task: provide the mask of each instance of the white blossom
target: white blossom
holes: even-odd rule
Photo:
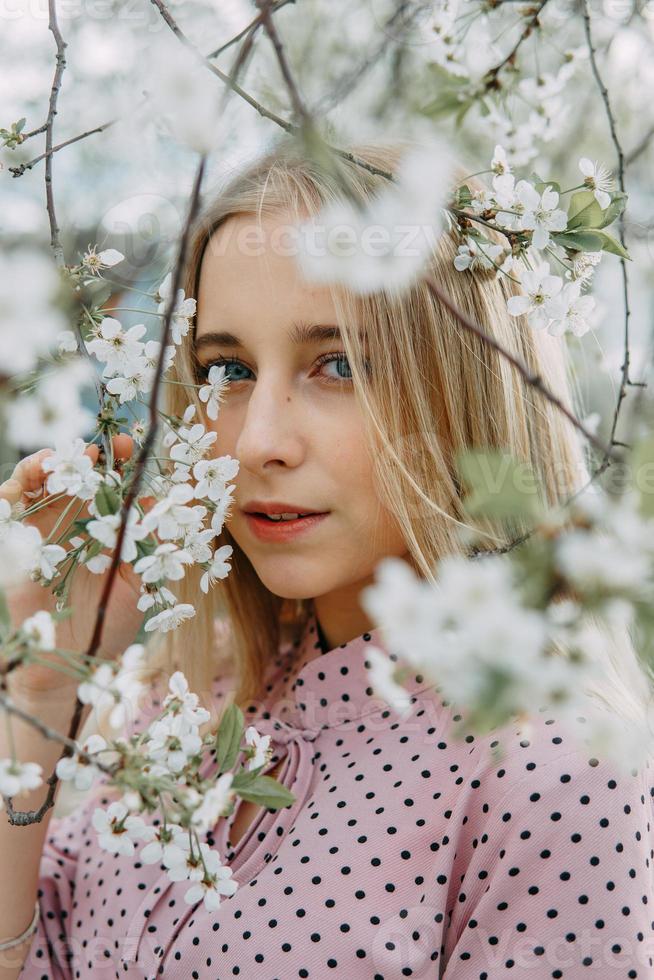
[[[232,772],[224,772],[218,779],[215,785],[205,792],[201,803],[193,812],[191,823],[199,833],[207,833],[214,827],[220,816],[224,816],[229,813],[235,793],[232,788],[233,776]]]
[[[130,814],[125,805],[120,801],[114,801],[106,808],[96,807],[92,816],[92,824],[98,835],[98,844],[102,849],[114,854],[133,855],[135,848],[135,840],[139,839],[145,831],[145,823],[141,817]]]
[[[7,421],[6,432],[8,440],[15,446],[36,450],[45,445],[71,441],[93,430],[96,417],[81,403],[81,389],[89,383],[93,374],[93,366],[79,358],[74,358],[50,373],[38,377],[35,386],[21,397],[10,401],[7,407]]]
[[[509,163],[505,149],[500,144],[496,144],[494,151],[494,154],[491,163],[491,168],[495,173],[499,175],[511,172],[511,167]]]
[[[173,773],[180,773],[185,767],[190,757],[199,753],[203,744],[196,726],[189,726],[182,714],[170,714],[152,723],[148,730],[150,738],[147,745],[147,753],[149,757],[160,763]]]
[[[173,607],[164,610],[147,621],[144,627],[145,632],[149,632],[157,630],[161,632],[167,632],[178,627],[181,623],[195,615],[195,609],[190,603],[179,603]]]
[[[212,557],[212,553],[210,543],[217,533],[211,528],[202,528],[192,527],[185,533],[183,544],[183,549],[190,554],[195,563],[201,563],[210,561]]]
[[[145,864],[164,863],[168,860],[175,860],[177,852],[188,854],[190,847],[188,831],[179,825],[169,823],[164,827],[163,825],[155,827],[150,825],[146,835],[149,841],[141,851],[139,857]]]
[[[224,579],[228,574],[232,567],[227,563],[227,559],[232,555],[233,549],[231,545],[224,545],[217,549],[214,554],[209,569],[201,576],[200,585],[203,592],[207,593],[217,580]]]
[[[62,354],[72,352],[77,352],[78,348],[77,339],[74,333],[70,330],[61,330],[56,338],[58,353]]]
[[[502,245],[494,244],[489,241],[481,242],[469,236],[465,242],[458,247],[458,253],[454,260],[454,266],[458,271],[471,270],[476,268],[489,269],[493,268],[504,249]]]
[[[186,297],[184,289],[179,287],[171,320],[171,338],[176,346],[181,344],[183,337],[187,335],[191,325],[191,318],[196,314],[196,300],[190,297]],[[159,286],[157,292],[161,300],[158,306],[158,312],[163,315],[170,299],[172,280],[172,273],[169,272]]]
[[[608,192],[614,187],[614,181],[611,172],[604,164],[597,162],[593,163],[589,158],[584,157],[579,160],[579,169],[584,177],[584,184],[592,191],[595,198],[600,207],[603,211],[608,207],[611,202],[611,196]]]
[[[142,523],[148,532],[156,530],[159,537],[163,539],[173,539],[181,537],[187,529],[198,523],[206,513],[206,509],[200,505],[192,507],[187,505],[195,496],[195,490],[187,484],[173,486],[164,499],[158,501],[143,517]]]
[[[510,297],[507,301],[508,312],[513,316],[527,315],[530,325],[537,329],[547,327],[551,319],[551,301],[561,291],[563,284],[561,277],[551,275],[549,263],[544,262],[535,270],[526,270],[523,275],[521,284],[524,292],[519,295]]]
[[[539,249],[544,249],[550,241],[550,232],[564,231],[567,226],[567,212],[557,207],[559,200],[559,194],[548,185],[540,195],[532,185],[525,181],[520,181],[516,188],[516,193],[519,200],[526,208],[521,221],[522,228],[532,230],[532,245]]]
[[[217,432],[207,432],[205,426],[199,422],[189,428],[184,426],[179,429],[177,443],[171,447],[170,452],[171,459],[178,462],[191,466],[203,458],[217,439]]]
[[[42,551],[42,537],[37,527],[10,519],[11,508],[7,500],[0,499],[0,587],[15,585],[19,580],[27,578],[35,567],[40,568],[40,558]]]
[[[229,388],[229,380],[225,376],[225,365],[214,365],[210,367],[208,374],[208,383],[199,388],[198,395],[201,401],[206,402],[206,409],[207,415],[210,419],[214,420],[218,419],[219,405],[224,393]]]
[[[165,542],[155,548],[154,552],[139,559],[134,566],[134,570],[142,576],[143,582],[148,583],[158,582],[163,579],[178,580],[184,577],[186,564],[193,564],[193,558],[189,553],[172,542]]]
[[[245,738],[246,742],[249,747],[246,751],[249,755],[248,770],[250,771],[259,767],[267,762],[272,754],[271,739],[270,735],[260,735],[255,726],[249,726],[245,732]]]
[[[116,548],[118,534],[123,514],[119,513],[103,515],[88,522],[87,529],[89,535],[100,542],[106,547],[112,550]],[[128,517],[121,548],[121,560],[129,562],[133,561],[138,555],[136,542],[142,540],[149,534],[148,530],[139,521],[139,514],[135,509],[131,509]]]
[[[32,762],[20,762],[8,758],[0,760],[0,793],[5,796],[11,797],[26,793],[41,786],[43,782],[42,774],[43,770],[40,764]]]
[[[406,718],[412,709],[411,696],[406,689],[394,679],[396,664],[376,646],[372,645],[366,649],[366,657],[371,665],[369,674],[371,685],[377,694],[390,704],[401,719]]]
[[[21,630],[25,636],[29,638],[30,644],[41,650],[54,650],[56,646],[56,630],[55,623],[50,612],[42,610],[23,620],[21,626]]]
[[[215,502],[219,501],[224,493],[227,481],[234,479],[239,470],[239,461],[227,455],[206,460],[201,460],[193,465],[193,475],[196,481],[195,495],[199,498],[207,498]]]
[[[157,588],[151,587],[146,588],[143,584],[141,585],[142,593],[137,603],[137,608],[141,611],[145,611],[155,605],[168,606],[174,606],[177,600],[175,595],[168,589],[164,585]]]
[[[77,752],[73,755],[60,758],[56,766],[56,773],[59,778],[65,781],[73,781],[76,790],[87,791],[101,774],[101,770],[91,762],[85,759]],[[107,748],[107,744],[104,738],[95,732],[87,737],[80,746],[80,750],[90,756],[99,753]]]
[[[418,277],[442,232],[441,208],[447,195],[451,169],[450,156],[446,147],[433,145],[409,151],[398,166],[397,180],[359,210],[350,202],[340,199],[325,205],[319,214],[300,224],[298,240],[300,267],[307,280],[326,283],[338,282],[363,295],[380,290],[396,291],[405,289]]]
[[[91,459],[85,452],[85,443],[81,438],[77,438],[73,441],[59,443],[53,453],[45,457],[42,464],[43,471],[50,474],[47,478],[46,485],[48,492],[52,494],[63,492],[70,496],[76,496],[83,500],[88,500],[94,497],[102,481],[101,475],[93,469],[93,463]]]
[[[85,342],[87,350],[100,361],[105,363],[103,374],[105,378],[129,372],[135,360],[143,355],[144,345],[140,339],[145,333],[147,328],[142,324],[137,324],[125,331],[117,319],[106,316],[95,330],[94,339]]]
[[[208,872],[198,870],[194,875],[193,871],[189,877],[197,879],[184,895],[185,902],[192,905],[203,900],[206,910],[215,911],[221,906],[221,896],[234,894],[238,887],[238,883],[232,879],[233,872],[231,868],[221,863],[217,852],[208,848],[203,852],[204,864]]]
[[[196,693],[190,692],[187,679],[182,671],[174,671],[169,680],[169,692],[164,699],[163,708],[172,708],[172,713],[181,716],[188,726],[200,725],[209,720],[211,714],[199,705],[199,699]]]
[[[105,249],[98,253],[96,252],[97,246],[87,245],[87,252],[83,255],[82,263],[83,267],[92,275],[99,275],[101,270],[105,268],[110,268],[124,260],[124,255],[116,249],[111,248]]]
[[[37,577],[46,581],[50,581],[57,574],[57,565],[61,563],[66,556],[67,552],[62,546],[54,544],[50,545],[39,543],[38,547],[33,556],[33,560],[30,570],[31,575],[36,579]]]
[[[581,295],[581,282],[577,280],[566,284],[556,297],[554,297],[548,305],[548,312],[552,319],[547,330],[551,335],[559,336],[568,331],[577,336],[582,336],[591,328],[587,318],[592,314],[595,304],[595,298],[589,295]]]

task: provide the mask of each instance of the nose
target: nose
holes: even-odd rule
[[[293,393],[289,382],[285,381],[277,371],[277,376],[265,378],[261,374],[254,386],[248,402],[245,417],[236,442],[236,455],[242,466],[254,471],[261,471],[268,463],[277,462],[290,467],[298,466],[304,456],[305,432],[302,421],[307,412],[302,410],[299,400]]]

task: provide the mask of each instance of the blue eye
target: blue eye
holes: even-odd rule
[[[198,382],[206,381],[211,367],[215,365],[225,365],[225,377],[232,383],[250,380],[246,377],[239,376],[238,372],[239,368],[247,372],[252,372],[239,359],[232,357],[218,357],[205,364],[197,364],[197,376]],[[321,366],[328,363],[335,363],[339,365],[338,370],[341,370],[340,365],[344,365],[344,370],[348,373],[344,376],[336,377],[323,375],[322,380],[329,384],[344,384],[349,383],[353,380],[350,371],[348,359],[344,352],[340,352],[322,355],[317,359],[316,363]],[[232,373],[232,369],[236,369],[236,377]],[[368,361],[365,366],[369,368]]]

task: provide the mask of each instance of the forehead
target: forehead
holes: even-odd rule
[[[254,321],[287,325],[292,320],[333,321],[336,316],[332,293],[328,287],[311,283],[304,279],[299,267],[292,231],[298,219],[289,214],[259,216],[244,214],[230,217],[212,235],[206,246],[201,266],[198,295],[197,335],[221,325],[227,328],[229,323],[242,325]]]

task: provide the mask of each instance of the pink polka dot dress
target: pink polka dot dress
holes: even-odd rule
[[[166,977],[258,980],[345,977],[349,980],[394,980],[405,976],[452,980],[519,980],[654,977],[653,792],[650,767],[627,773],[588,756],[552,712],[535,713],[528,736],[515,722],[486,737],[453,738],[452,726],[460,717],[420,675],[407,682],[413,709],[404,721],[371,690],[366,657],[371,644],[384,648],[379,628],[325,651],[313,610],[300,640],[283,646],[268,672],[265,699],[245,711],[246,723],[271,736],[274,752],[267,769],[284,759],[279,778],[297,798],[291,806],[275,811],[262,808],[235,847],[228,837],[233,817],[221,820],[206,839],[230,866],[239,888],[214,912],[184,903],[188,882],[170,882],[162,865],[141,863],[138,844],[133,858],[101,851],[90,820],[94,807],[111,801],[101,792],[74,814],[51,821],[40,869],[41,919],[20,977],[24,980]],[[230,687],[228,677],[217,677],[214,694],[219,701]]]

